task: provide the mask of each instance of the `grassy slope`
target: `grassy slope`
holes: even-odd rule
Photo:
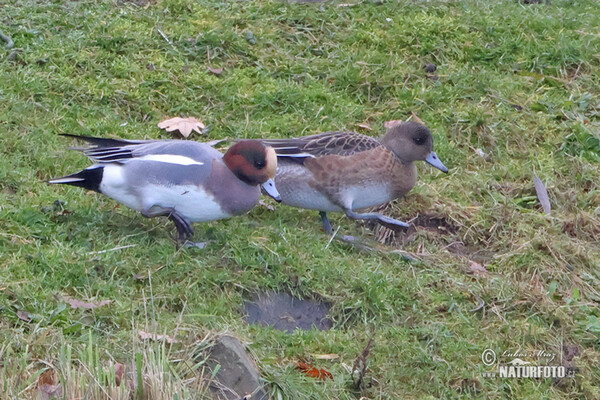
[[[372,334],[375,338],[368,375],[378,382],[365,393],[371,398],[502,397],[598,398],[600,257],[598,99],[600,52],[600,12],[595,1],[553,1],[551,5],[522,6],[512,1],[407,1],[340,7],[329,5],[295,5],[266,1],[230,3],[165,0],[143,7],[104,1],[0,1],[3,30],[12,37],[19,51],[14,62],[4,60],[9,51],[0,51],[0,140],[0,340],[22,359],[23,369],[4,366],[4,379],[17,370],[28,376],[44,367],[37,360],[54,360],[60,346],[86,344],[90,330],[100,348],[122,361],[132,360],[131,331],[156,320],[159,333],[181,327],[180,336],[186,343],[209,332],[231,331],[251,342],[264,374],[286,395],[295,398],[353,398],[347,370]],[[213,240],[208,250],[173,249],[173,227],[164,220],[147,220],[111,200],[73,188],[47,186],[43,180],[75,171],[88,163],[79,155],[64,149],[71,142],[56,135],[63,132],[131,138],[166,138],[155,126],[164,117],[182,114],[200,117],[212,127],[208,137],[287,137],[338,129],[358,129],[355,124],[367,121],[380,135],[384,120],[408,118],[413,110],[434,130],[437,153],[452,171],[447,176],[421,164],[421,182],[407,198],[396,203],[387,212],[409,220],[419,212],[439,216],[455,228],[449,235],[419,229],[401,248],[422,255],[424,263],[409,266],[393,254],[367,254],[334,241],[329,246],[314,212],[278,207],[272,212],[261,206],[244,217],[197,226],[197,238]],[[244,298],[265,287],[331,300],[336,328],[329,332],[296,332],[290,335],[244,324],[238,313]],[[543,350],[559,354],[562,342],[579,348],[577,379],[555,385],[549,380],[496,380],[482,378],[481,350]],[[318,362],[334,374],[335,381],[322,383],[300,377],[292,368],[293,360],[321,353],[338,353],[340,360]],[[111,299],[114,304],[89,312],[69,309],[55,296],[65,294],[84,299]],[[547,185],[554,209],[551,217],[543,215],[532,196],[534,170]],[[473,258],[483,262],[491,273],[483,278],[465,273]],[[343,232],[369,236],[371,231],[335,216]],[[427,79],[421,67],[429,61],[438,64],[439,81]],[[57,199],[62,200],[70,215],[42,208]],[[26,324],[15,315],[18,310],[32,312],[34,320]],[[207,73],[207,66],[226,68],[221,77]],[[125,245],[136,247],[99,254],[90,253]],[[244,40],[244,31],[254,32],[255,45]],[[485,301],[484,309],[473,313],[479,298]],[[489,154],[489,162],[477,155],[475,148]],[[134,278],[152,272],[151,282]],[[15,384],[5,394],[18,397]]]

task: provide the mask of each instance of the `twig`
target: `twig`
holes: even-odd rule
[[[326,250],[334,239],[335,239],[340,228],[340,226],[338,226],[338,227],[331,237],[326,246],[325,247]]]
[[[368,245],[362,241],[361,241],[353,236],[345,235],[337,236],[334,238],[344,243],[346,243],[351,245],[362,251],[371,252],[375,252],[379,253],[381,251]]]
[[[474,308],[469,311],[474,312],[475,312],[481,309],[485,306],[485,301],[478,296],[474,295],[478,303],[477,307]]]
[[[392,254],[396,254],[398,255],[403,259],[412,263],[415,262],[419,262],[422,260],[417,257],[413,255],[412,254],[402,250],[393,250],[388,253]]]
[[[98,380],[91,372],[85,364],[80,360],[78,360],[81,365],[83,366],[86,371],[94,381],[97,385],[107,397],[111,400],[113,400],[113,399],[108,393],[102,385]]]
[[[116,251],[137,246],[137,244],[132,244],[130,245],[120,246],[110,249],[105,249],[107,250],[89,252],[88,254],[90,255],[97,254],[101,254],[113,251]]]
[[[162,31],[160,28],[157,28],[157,30],[158,32],[169,45],[173,46],[173,44],[169,39]]]
[[[5,42],[5,47],[6,49],[10,49],[14,47],[14,43],[10,36],[5,35],[3,32],[3,31],[0,30],[0,39]]]
[[[352,371],[352,378],[354,385],[356,389],[361,389],[362,384],[364,383],[364,379],[367,371],[367,359],[370,353],[372,346],[373,341],[373,337],[371,337],[360,355],[356,359],[353,366]],[[358,371],[358,376],[355,380],[355,376]]]

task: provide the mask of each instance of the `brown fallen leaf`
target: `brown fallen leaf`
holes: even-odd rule
[[[93,309],[105,306],[113,302],[110,300],[106,300],[86,302],[81,300],[75,299],[69,296],[62,296],[62,300],[69,304],[72,309]]]
[[[401,124],[404,121],[399,119],[397,120],[393,120],[387,121],[384,123],[384,127],[387,129],[390,129],[397,125]]]
[[[534,184],[537,196],[543,209],[545,214],[551,214],[551,207],[549,197],[545,186],[538,176],[534,173]]]
[[[141,339],[144,340],[148,340],[163,341],[163,340],[170,344],[173,343],[177,343],[180,342],[176,339],[170,336],[166,335],[162,335],[151,333],[146,332],[139,329],[138,333]]]
[[[25,311],[17,311],[17,313],[16,314],[18,318],[26,322],[30,322],[31,320],[31,315],[29,312]]]
[[[179,131],[183,137],[189,137],[192,131],[202,134],[202,131],[205,127],[201,120],[197,119],[193,117],[186,118],[174,117],[176,118],[167,119],[157,124],[160,129],[164,129],[168,132]]]
[[[124,365],[118,362],[114,364],[115,378],[115,382],[116,386],[120,386],[122,379],[124,371]]]
[[[39,394],[38,399],[45,400],[49,400],[56,397],[62,397],[63,393],[63,386],[59,383],[55,385],[54,373],[52,370],[48,369],[41,374],[38,379],[37,387]]]
[[[372,129],[368,124],[364,123],[359,123],[355,125],[357,126],[364,129],[371,131],[372,131]]]
[[[208,71],[216,75],[221,75],[223,71],[223,68],[216,68],[208,67]]]
[[[481,276],[483,276],[487,275],[488,271],[485,267],[478,263],[473,261],[469,267],[469,273]]]

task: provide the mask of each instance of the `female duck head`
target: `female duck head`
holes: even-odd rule
[[[263,184],[275,176],[277,165],[277,157],[273,148],[263,145],[260,141],[254,140],[242,140],[231,147],[224,156],[223,159],[228,168],[242,181],[250,185],[256,185]]]
[[[424,125],[411,121],[401,123],[389,129],[388,133],[381,139],[381,143],[398,157],[402,162],[409,163],[420,160],[425,161],[444,172],[449,171],[439,159],[433,150],[433,139],[430,130]]]

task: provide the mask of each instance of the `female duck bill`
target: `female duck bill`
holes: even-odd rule
[[[445,173],[449,172],[448,171],[448,168],[441,162],[434,151],[431,151],[425,160],[429,164]]]

